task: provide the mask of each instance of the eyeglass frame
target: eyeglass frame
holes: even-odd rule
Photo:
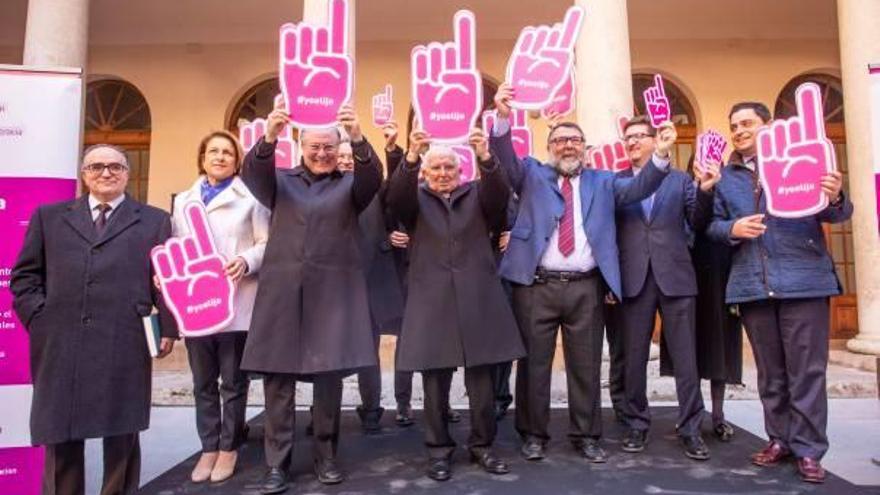
[[[81,168],[84,172],[96,176],[101,176],[105,170],[109,171],[111,175],[117,175],[130,170],[129,167],[124,164],[117,162],[111,162],[107,163],[97,162],[96,163],[84,164]],[[114,167],[119,167],[115,171]]]
[[[570,136],[560,136],[552,138],[547,141],[551,144],[555,146],[563,146],[569,143],[576,145],[584,144],[585,140],[583,136],[577,135],[572,135]]]

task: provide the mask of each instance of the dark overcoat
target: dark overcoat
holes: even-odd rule
[[[73,440],[113,436],[145,430],[149,425],[151,390],[151,364],[141,318],[149,314],[154,304],[160,308],[162,336],[177,337],[177,329],[153,285],[149,253],[153,247],[164,242],[171,234],[170,216],[163,211],[126,198],[112,214],[103,235],[97,236],[88,206],[88,195],[76,200],[43,206],[36,210],[30,221],[23,247],[13,270],[10,287],[14,295],[14,309],[30,335],[31,366],[34,386],[30,423],[33,444],[53,444]]]
[[[400,371],[466,367],[512,361],[524,355],[524,347],[509,303],[504,293],[497,271],[490,235],[504,229],[510,188],[496,160],[480,163],[482,179],[459,186],[448,199],[417,183],[419,165],[401,164],[391,180],[388,197],[391,208],[407,227],[411,240],[407,298],[397,356],[396,369]]]
[[[270,230],[250,329],[241,366],[244,370],[269,373],[284,373],[302,375],[355,369],[375,365],[377,360],[373,339],[362,258],[358,245],[358,215],[370,203],[381,184],[380,162],[367,141],[352,144],[355,164],[353,173],[334,172],[320,176],[314,175],[301,165],[293,169],[276,169],[274,163],[274,145],[260,140],[245,157],[241,177],[258,201],[272,211]]]

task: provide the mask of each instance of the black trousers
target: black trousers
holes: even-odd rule
[[[266,417],[264,447],[267,465],[285,470],[289,469],[294,441],[295,419],[296,375],[269,373],[264,376],[265,413]],[[313,453],[315,460],[331,459],[336,457],[338,443],[342,392],[342,377],[340,373],[330,372],[313,375],[313,400],[312,417],[314,433],[313,440]]]
[[[138,433],[127,434],[103,438],[103,459],[104,469],[101,495],[116,495],[131,494],[137,492],[139,486],[141,459]],[[85,491],[85,477],[84,440],[76,440],[67,442],[45,446],[45,460],[42,484],[42,495],[83,495]]]
[[[197,428],[201,442],[203,452],[230,451],[236,450],[245,440],[246,411],[249,382],[247,374],[239,369],[245,344],[247,333],[235,331],[193,338],[187,338],[185,342],[193,378]]]
[[[754,354],[758,375],[758,387],[764,413],[766,431],[769,438],[787,447],[798,457],[822,458],[828,449],[826,373],[827,369],[830,319],[829,297],[804,299],[764,300],[740,305],[741,314]]]
[[[620,414],[624,414],[625,402],[625,387],[624,383],[625,369],[625,358],[623,312],[621,303],[609,304],[604,305],[605,319],[605,337],[608,343],[609,353],[609,392],[612,403],[613,409]]]
[[[670,297],[663,294],[657,284],[649,267],[642,291],[636,297],[624,299],[622,311],[625,328],[624,336],[626,373],[624,378],[626,397],[625,412],[630,429],[647,430],[650,425],[650,414],[646,392],[647,384],[647,367],[656,313],[659,308],[663,324],[664,336],[674,368],[674,375],[679,406],[677,429],[680,436],[698,436],[704,411],[696,360],[695,327],[695,297]]]
[[[357,372],[359,391],[363,409],[367,411],[375,411],[381,407],[381,370],[379,364],[375,366],[361,369]],[[409,371],[394,371],[394,391],[398,411],[410,408],[413,372]],[[375,341],[377,356],[379,351],[379,342],[380,336],[376,334]],[[397,348],[395,348],[395,363],[397,355]]]
[[[449,458],[457,445],[449,433],[446,412],[449,406],[449,394],[454,368],[422,370],[424,396],[425,442],[431,458]],[[494,411],[494,391],[492,379],[492,364],[464,368],[464,381],[469,400],[469,406],[471,422],[471,431],[467,443],[468,449],[477,454],[491,448],[497,430]]]
[[[550,280],[527,286],[515,285],[513,295],[513,307],[527,352],[528,357],[518,360],[516,382],[516,429],[522,437],[544,442],[550,439],[548,431],[552,366],[558,332],[561,326],[566,371],[569,407],[569,436],[573,443],[581,443],[586,437],[599,438],[602,432],[601,415],[600,377],[604,323],[603,302],[603,283],[597,269],[589,278],[566,282]]]
[[[513,401],[513,396],[510,389],[510,377],[512,369],[512,362],[502,362],[492,366],[492,373],[494,393],[494,399],[495,407],[499,409],[507,409]]]

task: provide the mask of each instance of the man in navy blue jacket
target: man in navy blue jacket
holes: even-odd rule
[[[513,92],[509,84],[501,84],[495,98],[498,118],[493,130],[492,153],[499,159],[519,200],[519,210],[500,269],[501,276],[513,283],[513,306],[528,355],[518,362],[516,390],[516,428],[525,441],[520,453],[528,460],[538,460],[544,458],[544,447],[548,439],[551,369],[558,329],[561,325],[567,375],[570,418],[569,437],[577,451],[591,462],[605,462],[606,456],[599,443],[601,432],[600,371],[604,322],[603,307],[605,284],[619,297],[621,292],[614,212],[618,206],[641,201],[655,191],[666,175],[670,150],[675,140],[674,128],[661,135],[654,159],[637,178],[616,177],[613,173],[583,168],[584,135],[577,123],[565,122],[555,125],[548,136],[550,163],[544,164],[530,157],[519,160],[513,150],[508,119]]]
[[[752,456],[752,463],[761,466],[772,466],[793,454],[797,459],[798,470],[803,481],[822,483],[826,475],[819,461],[828,449],[826,376],[829,330],[829,298],[841,292],[832,260],[826,248],[822,223],[842,223],[852,216],[853,205],[841,190],[842,175],[836,171],[823,177],[820,185],[831,202],[826,209],[814,215],[801,218],[778,218],[766,214],[766,201],[759,183],[756,155],[756,134],[770,119],[770,112],[764,104],[744,101],[733,106],[729,116],[734,151],[716,189],[713,220],[707,232],[712,239],[736,246],[726,293],[727,304],[738,304],[758,369],[758,386],[765,417],[765,427],[770,441],[764,449]]]
[[[660,310],[664,323],[664,337],[673,363],[679,406],[677,430],[687,456],[697,460],[709,459],[709,452],[699,433],[704,410],[696,362],[695,319],[697,285],[688,247],[689,234],[686,227],[701,231],[712,217],[712,189],[721,177],[718,163],[701,166],[702,173],[698,173],[699,187],[683,172],[676,170],[670,172],[655,193],[642,201],[618,208],[616,218],[622,280],[623,300],[622,312],[625,365],[625,414],[629,432],[621,444],[625,452],[641,452],[644,448],[650,423],[650,415],[646,390],[648,359],[656,312]],[[657,145],[656,131],[645,116],[630,119],[624,129],[624,141],[633,167],[618,174],[624,177],[639,176],[649,163]]]

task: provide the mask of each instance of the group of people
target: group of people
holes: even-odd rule
[[[174,200],[173,216],[124,195],[130,169],[123,150],[104,144],[85,150],[81,171],[88,194],[70,202],[41,206],[33,215],[11,281],[15,311],[30,333],[34,391],[31,421],[33,443],[46,446],[43,494],[81,494],[84,490],[83,439],[104,438],[104,494],[131,493],[138,488],[140,464],[138,433],[149,426],[151,364],[140,320],[157,307],[161,322],[160,358],[170,352],[179,333],[154,280],[148,252],[171,236],[188,235],[182,207],[190,201],[202,202],[228,277],[236,284],[235,317],[224,332],[184,339],[192,372],[202,454],[191,474],[193,482],[222,481],[234,475],[238,448],[246,437],[245,409],[250,378],[261,377],[265,393],[265,459],[268,469],[260,488],[263,494],[286,491],[294,443],[296,382],[313,383],[310,431],[316,477],[324,484],[345,480],[337,459],[343,377],[357,373],[363,402],[357,410],[366,434],[381,430],[379,338],[384,331],[398,334],[395,362],[396,424],[413,425],[410,400],[412,373],[420,371],[424,386],[424,435],[428,456],[425,474],[436,481],[450,480],[455,443],[448,429],[458,414],[448,406],[453,370],[463,368],[471,425],[467,446],[472,461],[491,474],[509,473],[509,465],[492,449],[498,423],[510,404],[510,362],[516,362],[515,423],[524,459],[538,462],[548,454],[552,363],[561,330],[569,410],[568,440],[588,462],[603,463],[609,457],[602,444],[600,381],[603,341],[607,335],[611,358],[610,389],[616,419],[626,427],[622,450],[640,453],[648,442],[651,417],[646,392],[648,358],[658,310],[662,321],[661,369],[675,378],[679,407],[676,429],[685,456],[701,461],[711,456],[701,434],[705,411],[699,380],[711,379],[712,433],[725,442],[734,435],[722,412],[725,384],[741,382],[741,324],[752,342],[769,443],[750,461],[770,467],[793,455],[802,480],[824,481],[820,460],[827,449],[825,376],[828,354],[829,297],[841,293],[820,224],[848,220],[853,209],[836,171],[821,179],[830,206],[814,216],[790,220],[768,216],[756,166],[756,131],[772,119],[766,106],[752,101],[734,104],[729,116],[733,152],[728,164],[695,163],[688,174],[669,165],[677,134],[672,122],[655,129],[643,116],[627,121],[623,138],[633,167],[618,174],[590,168],[586,135],[575,122],[553,121],[548,135],[548,163],[515,155],[510,130],[512,87],[502,83],[494,99],[497,118],[492,129],[474,128],[468,136],[480,177],[463,184],[458,154],[415,127],[404,150],[398,146],[394,121],[384,127],[386,175],[376,151],[364,137],[354,108],[343,106],[335,128],[300,130],[301,164],[290,170],[275,167],[275,148],[290,119],[281,104],[268,115],[265,134],[246,155],[235,136],[225,131],[210,132],[198,145],[198,180]]]

